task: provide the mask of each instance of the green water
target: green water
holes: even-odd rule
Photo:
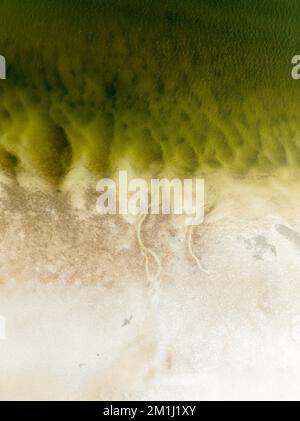
[[[0,53],[7,59],[7,80],[0,82],[0,167],[13,174],[25,170],[59,185],[71,168],[81,166],[98,175],[108,175],[127,162],[141,175],[145,172],[162,173],[170,167],[180,176],[221,171],[232,174],[269,173],[284,167],[296,174],[300,168],[300,83],[291,78],[291,58],[300,51],[300,4],[297,0],[205,1],[111,0],[85,1],[1,0],[0,9]]]

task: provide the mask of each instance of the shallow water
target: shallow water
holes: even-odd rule
[[[66,2],[48,2],[40,0],[28,2],[25,7],[14,1],[2,1],[0,12],[6,18],[0,28],[0,50],[6,57],[8,64],[8,78],[0,87],[1,103],[1,165],[14,173],[23,169],[60,185],[68,172],[74,168],[83,167],[98,175],[110,174],[128,164],[139,174],[147,172],[151,174],[164,173],[169,168],[181,176],[195,172],[209,173],[216,170],[234,174],[269,173],[285,167],[296,173],[299,167],[299,98],[297,83],[291,76],[292,67],[291,59],[297,53],[299,34],[298,16],[300,12],[298,2],[261,1],[241,2],[237,7],[228,2],[168,1],[163,3],[140,1],[95,1],[86,6],[82,0],[70,5]]]

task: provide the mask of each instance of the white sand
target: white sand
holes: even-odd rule
[[[93,197],[87,197],[87,209],[76,212],[62,200],[61,204],[45,195],[25,195],[14,186],[2,188],[0,260],[0,312],[6,319],[6,340],[0,340],[0,399],[7,399],[252,399],[299,399],[300,375],[300,239],[300,202],[297,190],[293,183],[258,180],[247,182],[243,180],[225,181],[216,189],[220,192],[216,206],[207,217],[204,225],[196,228],[193,237],[195,254],[210,273],[201,272],[189,254],[185,241],[185,230],[179,219],[152,216],[145,222],[143,240],[158,256],[162,265],[161,281],[156,302],[150,301],[149,286],[136,238],[135,226],[118,217],[100,221],[92,209]],[[155,272],[154,261],[150,269]]]

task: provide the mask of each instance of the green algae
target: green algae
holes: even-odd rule
[[[31,0],[21,4],[15,0],[1,0],[0,51],[7,59],[7,80],[0,82],[0,166],[14,171],[24,169],[59,184],[71,168],[83,166],[96,175],[110,175],[126,161],[140,174],[147,171],[162,172],[171,166],[180,177],[195,172],[224,171],[230,173],[271,172],[284,166],[297,173],[300,164],[299,85],[291,77],[291,57],[299,51],[300,28],[299,24],[300,10],[298,2],[262,1],[184,1],[170,0],[162,2],[141,0],[59,1]]]

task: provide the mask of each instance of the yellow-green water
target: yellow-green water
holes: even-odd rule
[[[59,184],[71,168],[81,166],[98,175],[107,175],[121,167],[125,161],[139,173],[161,173],[171,166],[178,175],[223,171],[234,174],[246,174],[253,172],[268,174],[284,167],[296,174],[300,166],[300,123],[299,102],[300,83],[291,79],[291,58],[300,51],[300,7],[298,1],[194,1],[98,0],[77,2],[33,0],[25,3],[2,0],[0,7],[0,53],[7,58],[7,80],[0,82],[0,165],[13,173],[25,170]]]

